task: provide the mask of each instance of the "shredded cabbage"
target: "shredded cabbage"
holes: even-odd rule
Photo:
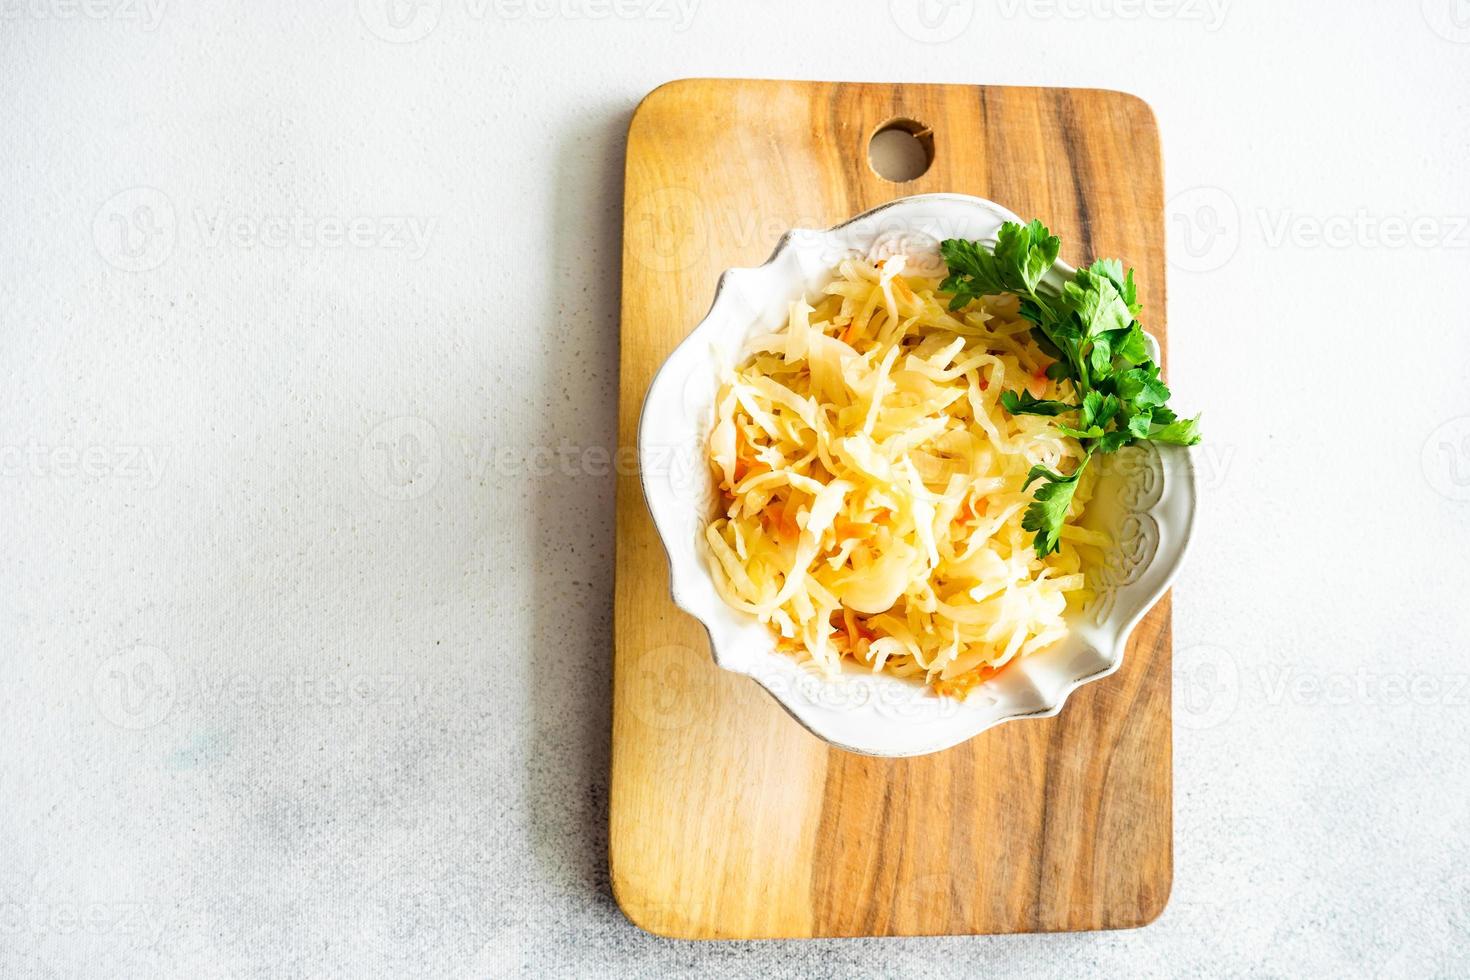
[[[1020,522],[1031,495],[1022,486],[1033,463],[1066,472],[1081,458],[1081,447],[1043,416],[1010,416],[998,403],[1001,390],[1026,387],[1038,398],[1064,398],[1063,385],[1045,378],[1048,359],[1032,342],[1014,295],[987,296],[953,313],[936,294],[938,279],[904,275],[904,255],[872,263],[860,258],[844,259],[816,305],[793,302],[785,329],[750,340],[742,364],[725,372],[708,449],[726,509],[705,528],[714,580],[726,603],[772,626],[780,648],[835,672],[844,658],[900,676],[922,678],[939,693],[960,697],[1009,662],[1064,638],[1066,603],[1090,599],[1084,568],[1087,551],[1105,543],[1097,533],[1074,526],[1091,494],[1091,475],[1085,472],[1069,511],[1060,550],[1040,560]]]

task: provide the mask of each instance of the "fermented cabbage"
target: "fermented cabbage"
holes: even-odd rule
[[[794,302],[784,329],[750,339],[742,363],[725,370],[708,451],[722,494],[722,511],[705,528],[713,576],[724,601],[772,626],[780,648],[833,672],[846,657],[877,671],[922,679],[940,693],[960,697],[1004,665],[1064,638],[1066,603],[1090,599],[1085,570],[1089,549],[1107,545],[1106,537],[1076,524],[1091,494],[1092,476],[1085,471],[1063,528],[1060,551],[1038,559],[1021,518],[1032,497],[1023,485],[1033,464],[1068,473],[1082,456],[1081,447],[1045,416],[1010,416],[998,402],[1000,391],[1026,389],[1039,398],[1071,398],[1070,384],[1045,377],[1050,360],[1031,340],[1014,295],[987,296],[953,313],[937,293],[938,279],[904,275],[904,255],[873,263],[859,257],[843,260],[816,303]]]

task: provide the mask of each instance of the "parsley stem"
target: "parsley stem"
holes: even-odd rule
[[[1036,304],[1049,319],[1056,319],[1056,313],[1041,296],[1035,290],[1028,288],[1027,293],[1032,302]]]

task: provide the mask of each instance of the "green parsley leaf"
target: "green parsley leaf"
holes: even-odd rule
[[[1005,223],[999,231],[994,253],[997,264],[1019,277],[1019,285],[1023,285],[1026,292],[1034,293],[1042,279],[1056,261],[1060,248],[1060,239],[1052,234],[1039,220],[1032,220],[1028,225],[1022,226],[1012,222]]]
[[[1022,489],[1028,488],[1034,480],[1040,479],[1044,481],[1035,492],[1033,501],[1023,515],[1022,528],[1034,532],[1033,546],[1038,558],[1042,558],[1058,549],[1061,529],[1074,496],[1079,478],[1089,460],[1085,456],[1083,461],[1071,475],[1063,476],[1040,465],[1033,466]]]
[[[1065,412],[1076,411],[1078,406],[1055,400],[1043,400],[1035,398],[1029,391],[1023,390],[1018,392],[1007,390],[1001,393],[1000,400],[1003,407],[1012,415],[1025,415],[1056,416]]]
[[[1083,327],[1085,336],[1091,337],[1106,331],[1127,329],[1133,321],[1132,314],[1118,289],[1109,278],[1097,276],[1087,270],[1079,270],[1074,279],[1064,287],[1064,294],[1068,305]]]
[[[940,291],[954,293],[949,305],[951,310],[958,310],[980,296],[1005,292],[1010,289],[994,255],[978,242],[949,238],[941,243],[941,253],[950,272],[940,286]]]
[[[1152,441],[1173,445],[1188,446],[1194,445],[1201,441],[1201,436],[1198,430],[1198,418],[1174,421],[1153,431],[1149,437]]]
[[[1064,423],[1058,423],[1058,428],[1063,434],[1080,441],[1101,439],[1105,434],[1104,429],[1100,426],[1095,425],[1085,428],[1075,428]]]
[[[1069,380],[1072,376],[1071,369],[1065,360],[1058,360],[1047,367],[1045,373],[1048,379],[1056,381]]]
[[[1119,259],[1098,259],[1088,268],[1094,275],[1106,278],[1112,282],[1132,313],[1135,317],[1141,308],[1136,302],[1136,287],[1132,269],[1128,269],[1125,276],[1124,268]]]
[[[1112,356],[1127,367],[1133,367],[1147,362],[1149,358],[1146,339],[1141,328],[1135,320],[1132,325],[1121,330],[1108,331],[1103,334]]]
[[[1170,397],[1170,390],[1159,378],[1159,368],[1150,362],[1142,366],[1128,370],[1117,376],[1115,387],[1118,397],[1126,403],[1142,408],[1150,408],[1164,405]]]
[[[1120,406],[1117,398],[1111,395],[1106,395],[1094,390],[1086,393],[1083,399],[1080,417],[1081,427],[1086,428],[1096,426],[1105,426],[1117,412]]]

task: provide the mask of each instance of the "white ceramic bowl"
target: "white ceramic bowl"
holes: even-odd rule
[[[1144,444],[1107,459],[1084,523],[1107,530],[1117,543],[1103,567],[1089,570],[1098,599],[1068,615],[1069,637],[1052,647],[1012,663],[961,701],[937,696],[915,681],[877,674],[849,662],[840,676],[831,677],[776,650],[773,633],[755,618],[726,606],[713,585],[703,531],[720,500],[706,456],[721,363],[738,364],[747,336],[783,326],[790,302],[802,296],[814,300],[844,255],[906,253],[912,262],[935,261],[937,241],[950,237],[993,241],[1002,222],[1019,218],[992,202],[964,195],[934,194],[899,199],[825,231],[794,230],[784,236],[763,266],[724,272],[708,315],[670,355],[651,384],[640,419],[639,458],[645,497],[669,558],[673,601],[706,627],[718,666],[755,679],[802,725],[831,744],[853,752],[883,756],[919,755],[950,747],[1005,721],[1056,715],[1072,691],[1119,668],[1131,629],[1167,588],[1180,563],[1192,527],[1196,498],[1193,470],[1186,450]],[[1053,278],[1070,278],[1074,270],[1058,262]]]

